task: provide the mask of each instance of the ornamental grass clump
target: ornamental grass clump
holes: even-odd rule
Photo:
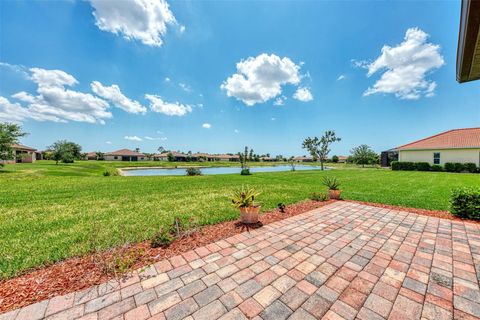
[[[247,187],[243,186],[238,189],[233,191],[230,195],[231,203],[240,210],[240,218],[242,223],[247,224],[251,224],[258,223],[259,219],[260,205],[256,201],[256,199],[260,193],[254,189]]]

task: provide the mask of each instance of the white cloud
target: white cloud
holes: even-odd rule
[[[273,117],[272,116],[271,121],[275,121],[277,119]]]
[[[161,46],[163,42],[162,37],[167,33],[167,26],[176,24],[175,18],[169,7],[168,3],[164,0],[120,0],[116,1],[94,0],[89,0],[94,9],[93,14],[95,18],[97,27],[101,30],[113,33],[117,35],[121,34],[125,38],[129,40],[135,39],[141,41],[143,44],[156,47]]]
[[[207,123],[204,123],[202,126],[202,128],[209,129],[212,127],[211,124]]]
[[[9,122],[20,123],[26,120],[47,121],[62,122],[66,121],[55,116],[39,113],[29,108],[22,107],[19,103],[14,103],[10,102],[7,98],[0,96],[0,122]]]
[[[308,102],[313,100],[313,96],[308,88],[302,87],[297,89],[293,96],[294,99],[304,102]]]
[[[390,93],[401,99],[418,99],[423,96],[429,97],[433,96],[437,85],[434,81],[426,79],[427,75],[432,71],[444,65],[444,60],[440,52],[440,46],[427,42],[429,35],[423,31],[417,28],[410,28],[406,32],[403,42],[394,47],[386,45],[381,49],[382,53],[375,61],[367,65],[368,71],[367,76],[369,77],[379,71],[383,73],[378,81],[371,87],[366,90],[363,95],[366,96],[378,93]]]
[[[189,105],[180,104],[179,102],[172,103],[163,101],[161,97],[156,95],[146,94],[145,98],[150,101],[150,109],[155,112],[162,113],[166,115],[173,116],[183,116],[192,111],[192,107]]]
[[[286,100],[287,100],[287,97],[286,97],[282,95],[282,96],[276,98],[273,104],[273,105],[278,106],[282,106],[284,105]]]
[[[346,79],[346,76],[342,74],[343,75],[338,76],[337,81],[340,81]]]
[[[126,140],[135,141],[141,141],[143,140],[139,137],[135,135],[133,136],[124,136],[125,141]]]
[[[234,133],[239,133],[240,131],[238,129],[234,129]]]
[[[72,75],[60,70],[47,70],[39,68],[30,68],[31,75],[30,79],[37,84],[37,95],[32,95],[23,91],[15,94],[11,97],[26,103],[26,108],[16,104],[18,114],[23,114],[23,119],[46,120],[60,122],[75,121],[93,123],[105,123],[104,119],[111,118],[112,114],[108,111],[109,105],[106,101],[87,93],[83,93],[65,88],[67,86],[73,86],[79,82]]]
[[[111,141],[107,141],[104,143],[111,145],[113,143]]]
[[[162,141],[166,141],[168,139],[165,137],[155,137],[145,136],[144,138],[147,140],[154,141],[158,140]]]
[[[168,77],[165,77],[164,81],[166,82],[170,82],[172,80]]]
[[[127,112],[132,113],[140,113],[144,114],[147,110],[146,107],[142,106],[138,101],[132,100],[125,96],[121,91],[118,85],[114,84],[110,86],[105,86],[98,81],[93,81],[91,84],[91,88],[94,93],[103,98],[109,101],[119,108]]]
[[[2,68],[7,69],[19,74],[23,77],[25,78],[29,78],[29,75],[28,70],[25,66],[21,65],[17,65],[4,62],[0,62],[0,68]]]
[[[183,33],[185,32],[186,28],[184,25],[181,25],[180,28],[180,32]]]
[[[249,57],[248,59],[240,61],[236,66],[238,71],[221,84],[221,89],[226,91],[228,97],[234,97],[249,106],[251,106],[257,103],[262,103],[276,97],[282,93],[282,86],[288,84],[299,85],[301,78],[299,73],[300,65],[297,65],[287,57],[281,58],[274,54],[268,55],[264,53],[256,57]]]
[[[186,92],[191,92],[192,90],[190,86],[184,83],[179,83],[179,85],[182,89],[183,90]]]

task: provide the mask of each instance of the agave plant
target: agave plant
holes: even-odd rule
[[[258,205],[255,201],[255,199],[260,193],[255,190],[255,189],[243,186],[242,187],[238,189],[233,191],[230,195],[231,201],[234,206],[238,208],[251,207]]]
[[[340,182],[336,179],[338,178],[325,176],[324,175],[322,184],[328,187],[329,190],[339,190]]]

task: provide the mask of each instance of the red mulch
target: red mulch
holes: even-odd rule
[[[72,258],[37,270],[32,271],[14,278],[0,281],[0,313],[25,306],[42,300],[80,290],[102,283],[113,277],[104,273],[95,261],[95,255],[91,254],[85,256]],[[135,264],[131,269],[134,270],[150,264],[156,261],[171,257],[193,249],[245,231],[236,221],[229,221],[214,225],[204,226],[197,232],[193,233],[186,237],[176,240],[167,248],[151,248],[148,240],[128,247],[128,252],[141,252]],[[331,203],[334,201],[318,202],[309,200],[287,206],[282,214],[278,209],[262,214],[260,218],[262,224],[264,225],[303,213]],[[112,256],[110,251],[106,256]]]

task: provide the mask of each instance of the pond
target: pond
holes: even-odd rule
[[[139,169],[128,169],[123,169],[123,176],[179,176],[186,175],[186,168],[153,168],[149,169],[145,168]],[[230,174],[240,174],[241,168],[239,167],[205,167],[200,169],[203,175]],[[260,172],[272,172],[291,171],[291,166],[287,165],[280,165],[276,166],[271,166],[251,167],[249,171],[253,173]],[[295,165],[295,170],[299,171],[308,170],[320,170],[321,166]]]

